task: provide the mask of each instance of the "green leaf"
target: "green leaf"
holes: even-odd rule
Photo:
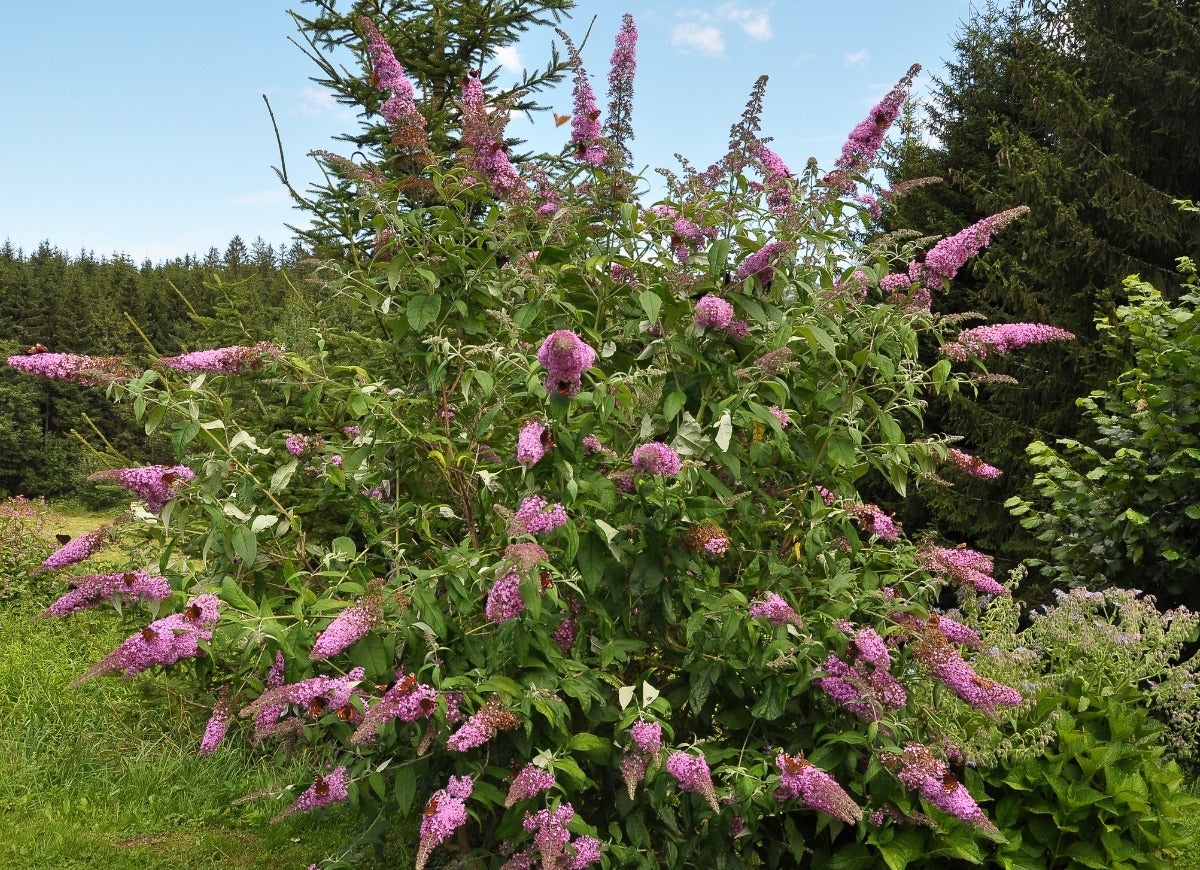
[[[607,754],[611,751],[612,745],[610,741],[588,732],[573,734],[567,745],[573,750],[586,753]]]
[[[416,773],[410,764],[405,764],[397,768],[394,775],[394,788],[398,811],[402,814],[411,806],[416,793],[417,783]]]
[[[231,543],[235,556],[240,558],[243,566],[247,569],[251,568],[254,564],[257,552],[256,535],[250,527],[243,525],[238,525],[233,527],[231,538]]]
[[[670,422],[683,407],[687,399],[686,394],[681,391],[672,391],[663,401],[662,413],[665,421]]]
[[[437,295],[428,295],[423,294],[413,296],[409,301],[406,310],[407,320],[414,331],[420,331],[436,320],[440,312],[441,306],[441,297]]]
[[[639,301],[643,310],[647,316],[647,320],[654,324],[657,320],[662,304],[662,298],[652,290],[644,290],[639,295]]]

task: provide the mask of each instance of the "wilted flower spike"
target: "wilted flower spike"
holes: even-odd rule
[[[161,358],[158,362],[162,366],[184,372],[235,373],[262,368],[264,358],[281,356],[282,352],[279,348],[269,342],[264,341],[252,347],[233,346],[210,350],[198,351],[173,357]]]

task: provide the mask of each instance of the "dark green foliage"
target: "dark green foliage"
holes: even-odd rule
[[[1122,278],[1137,271],[1173,297],[1179,286],[1173,258],[1200,245],[1200,215],[1178,212],[1171,198],[1194,198],[1200,190],[1200,139],[1194,134],[1200,115],[1200,5],[1194,0],[1066,0],[1056,3],[989,4],[964,26],[945,78],[936,83],[926,130],[939,142],[931,149],[914,136],[894,153],[892,182],[934,175],[944,180],[897,199],[885,219],[886,228],[913,227],[944,234],[999,210],[1025,203],[1032,211],[994,241],[987,255],[961,274],[941,311],[980,311],[990,320],[1050,323],[1076,333],[1078,341],[1019,363],[1007,363],[994,369],[1017,377],[1020,386],[989,386],[984,403],[965,395],[932,410],[939,425],[966,438],[964,448],[1006,469],[999,486],[961,488],[930,499],[934,520],[949,536],[965,536],[1014,557],[1032,554],[1031,543],[999,507],[1004,498],[1025,491],[1033,472],[1023,453],[1029,441],[1080,436],[1083,423],[1072,399],[1084,389],[1098,386],[1114,374],[1091,324],[1096,312],[1109,313],[1120,298]]]
[[[1039,500],[1013,499],[1009,506],[1050,553],[1036,564],[1044,578],[1058,585],[1096,586],[1117,583],[1146,590],[1173,603],[1200,606],[1200,388],[1195,379],[1200,366],[1200,320],[1195,309],[1200,300],[1193,265],[1187,260],[1188,291],[1174,307],[1153,286],[1131,277],[1124,286],[1131,303],[1118,309],[1115,317],[1099,322],[1112,363],[1126,369],[1107,386],[1078,402],[1099,434],[1093,447],[1072,439],[1059,440],[1059,451],[1039,441],[1029,447],[1031,460],[1039,470],[1034,482]]]

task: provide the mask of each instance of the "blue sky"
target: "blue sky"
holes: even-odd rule
[[[0,237],[29,252],[43,240],[72,255],[84,251],[157,261],[225,246],[234,234],[278,244],[291,240],[286,223],[304,223],[272,171],[280,160],[262,94],[271,100],[283,140],[289,173],[303,187],[318,176],[308,150],[339,147],[331,137],[356,128],[357,118],[309,80],[314,66],[288,38],[297,35],[287,8],[306,8],[297,0],[208,0],[186,3],[157,0],[62,0],[51,7],[12,3],[5,13],[6,45],[0,56],[0,115],[6,122],[0,141]],[[914,61],[924,65],[918,93],[951,55],[953,38],[970,13],[971,0],[925,0],[910,4],[881,0],[779,0],[759,2],[604,2],[584,0],[563,27],[578,42],[594,15],[597,21],[582,54],[603,106],[612,42],[624,11],[633,13],[639,29],[633,152],[637,165],[675,167],[675,151],[702,168],[719,157],[757,76],[770,76],[762,125],[775,150],[795,169],[813,155],[824,168],[832,164],[846,135]],[[532,146],[557,150],[570,133],[547,117],[513,120],[508,133],[528,138]],[[541,65],[554,34],[536,30],[496,61],[509,68]],[[548,101],[565,114],[571,105],[569,85]]]

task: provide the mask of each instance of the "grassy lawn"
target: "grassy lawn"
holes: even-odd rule
[[[0,866],[7,868],[201,868],[224,867],[301,868],[330,855],[351,838],[358,823],[348,815],[332,811],[323,817],[294,816],[274,825],[269,820],[293,799],[278,788],[312,778],[315,760],[261,757],[233,738],[206,759],[196,753],[208,711],[188,706],[148,675],[126,681],[111,677],[97,678],[72,689],[69,684],[133,631],[110,612],[85,612],[63,619],[35,619],[61,588],[52,580],[45,592],[24,600],[0,601],[0,777]],[[107,516],[72,516],[61,531],[75,535],[108,521]],[[268,789],[274,795],[236,806],[237,799]],[[391,853],[387,866],[410,866],[411,862]]]

